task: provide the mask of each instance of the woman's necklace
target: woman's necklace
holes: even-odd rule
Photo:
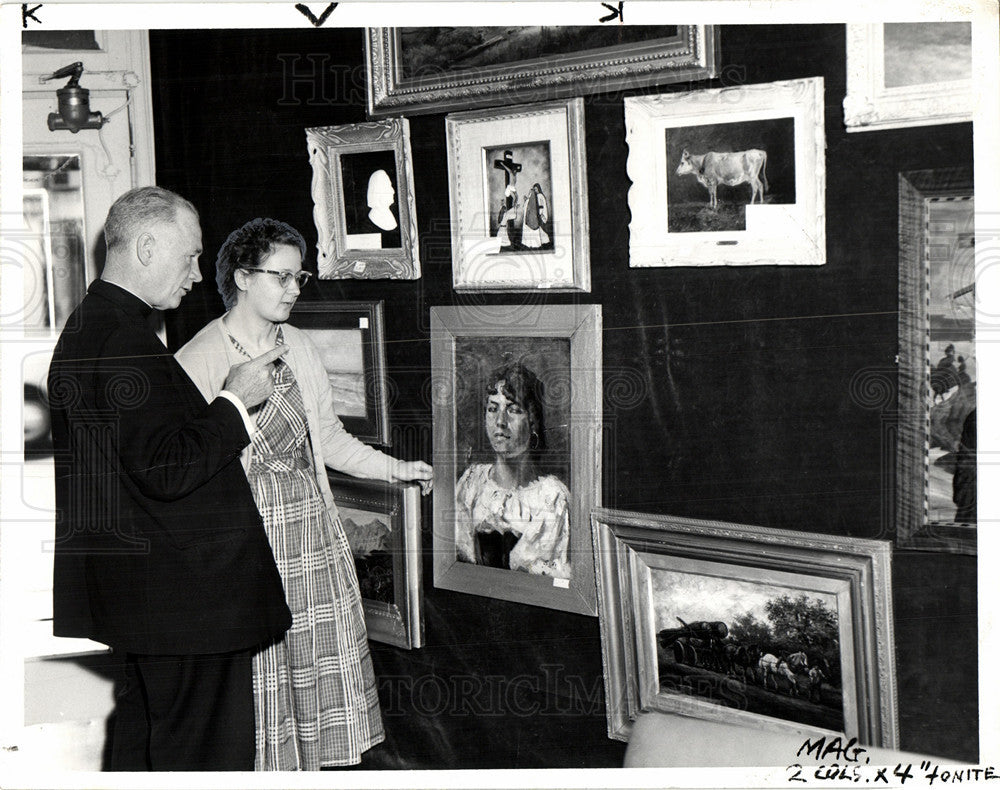
[[[227,334],[229,339],[239,353],[249,359],[253,359],[254,355],[250,354],[245,347],[233,334],[230,328],[226,325]],[[274,340],[272,347],[283,343],[283,335],[281,326],[275,326]],[[263,353],[269,349],[266,346],[261,348],[259,353]]]

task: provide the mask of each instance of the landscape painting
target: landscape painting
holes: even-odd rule
[[[327,469],[330,487],[347,542],[353,557],[369,639],[405,649],[417,648],[423,645],[422,576],[420,556],[420,487],[415,484],[397,484],[357,478]]]
[[[442,73],[460,73],[474,70],[507,68],[510,64],[533,61],[569,54],[579,54],[656,40],[666,47],[682,36],[678,26],[615,26],[611,28],[592,26],[560,26],[451,27],[402,27],[398,29],[399,43],[399,75],[401,79],[414,80],[438,76]]]
[[[717,705],[828,730],[841,731],[845,728],[839,616],[836,595],[819,590],[802,590],[775,584],[658,568],[650,570],[656,637],[657,667],[660,693],[690,695]]]
[[[393,575],[392,527],[390,514],[373,509],[364,509],[342,506],[338,508],[342,524],[353,556],[362,598],[381,602],[390,605],[395,603]]]
[[[666,129],[667,232],[743,231],[747,229],[747,205],[753,203],[764,205],[794,205],[796,201],[795,138],[794,118],[783,118],[686,126]]]
[[[609,25],[536,25],[380,27],[366,28],[367,94],[369,117],[472,109],[479,107],[500,107],[675,83],[693,83],[718,76],[720,56],[718,27],[711,25]]]

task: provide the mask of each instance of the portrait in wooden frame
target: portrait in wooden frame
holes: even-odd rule
[[[318,233],[318,271],[320,279],[418,279],[420,275],[419,249],[408,120],[397,118],[365,123],[305,129],[312,172],[313,215]]]
[[[944,168],[902,173],[899,178],[899,379],[896,467],[896,542],[901,547],[973,554],[977,553],[976,417],[975,221],[972,168]]]
[[[852,132],[971,121],[973,105],[972,52],[972,22],[908,22],[847,25],[847,92],[843,102],[846,131]]]
[[[589,224],[582,98],[502,109],[451,114],[446,118],[453,274],[455,290],[506,291],[590,291]]]
[[[369,639],[412,650],[423,646],[421,534],[420,525],[420,487],[415,484],[400,484],[360,479],[327,470],[330,486],[355,563]]]
[[[388,447],[390,442],[385,364],[385,345],[382,301],[300,302],[293,308],[289,321],[307,335],[317,347],[333,390],[335,410],[344,426],[352,435],[369,444]]]
[[[367,95],[369,116],[441,112],[490,106],[500,106],[650,86],[710,79],[717,75],[719,64],[718,27],[710,25],[677,25],[669,26],[616,26],[613,30],[595,26],[525,27],[391,28],[366,28]]]
[[[867,745],[898,748],[891,580],[891,543],[886,542],[596,508],[592,515],[609,737],[627,741],[635,717],[644,710],[656,710],[807,736],[845,733]]]
[[[589,511],[601,498],[601,306],[511,306],[431,308],[434,457],[434,585],[440,588],[590,615],[597,613]],[[513,484],[498,478],[501,471],[518,466],[531,474]]]
[[[823,78],[813,78],[688,92],[628,97],[624,100],[628,151],[629,261],[631,267],[771,264],[786,265],[818,265],[826,262],[825,221],[825,154]]]

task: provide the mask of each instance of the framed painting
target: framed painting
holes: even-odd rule
[[[459,290],[504,291],[550,290],[555,291],[590,291],[589,226],[582,98],[499,111],[477,111],[448,115],[446,122],[454,289]]]
[[[847,92],[843,102],[845,126],[849,132],[971,121],[973,104],[972,58],[972,22],[921,22],[847,25]]]
[[[716,77],[719,66],[718,27],[695,25],[637,26],[607,26],[426,27],[368,28],[366,32],[367,90],[369,116],[439,112],[530,102],[680,82],[693,82]]]
[[[891,582],[891,543],[597,508],[592,513],[609,737],[626,741],[639,711],[656,710],[803,735],[844,734],[868,745],[898,748]]]
[[[901,173],[899,183],[899,373],[896,482],[897,546],[976,554],[977,499],[976,436],[977,382],[975,323],[975,213],[971,167]]]
[[[822,77],[690,92],[630,97],[624,99],[631,220],[629,226],[629,259],[631,267],[770,264],[796,265],[825,263],[825,145]]]
[[[375,122],[305,129],[313,176],[312,182],[313,214],[318,233],[318,270],[320,279],[416,279],[420,277],[419,250],[408,121],[404,119],[387,119]]]
[[[355,564],[369,638],[405,649],[420,648],[423,644],[421,539],[420,522],[420,487],[414,484],[403,485],[355,478],[328,470],[328,478]]]
[[[335,410],[347,430],[366,443],[388,447],[390,443],[385,365],[383,306],[382,301],[345,301],[317,303],[298,302],[291,313],[290,322],[306,333],[318,349],[333,392]]]
[[[434,458],[434,583],[436,587],[590,615],[597,613],[594,568],[588,520],[589,510],[601,500],[601,306],[532,306],[431,307]]]

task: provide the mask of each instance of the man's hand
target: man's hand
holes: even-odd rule
[[[226,379],[223,388],[241,400],[245,407],[249,409],[265,401],[274,390],[273,373],[273,362],[288,351],[288,345],[280,345],[249,361],[232,366]]]
[[[433,470],[430,465],[422,461],[399,461],[397,470],[393,480],[400,482],[418,482],[421,487],[421,491],[422,495],[426,495],[431,492],[433,484]]]

